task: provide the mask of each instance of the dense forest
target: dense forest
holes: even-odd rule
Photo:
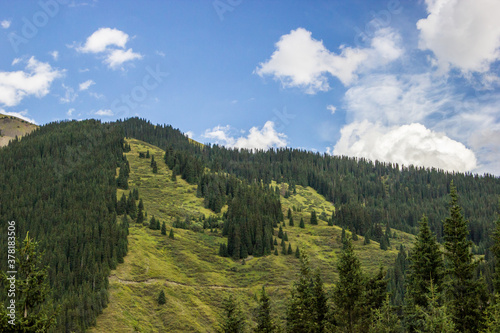
[[[25,251],[33,251],[29,244],[37,244],[41,259],[38,264],[50,291],[44,299],[40,299],[28,308],[34,311],[42,308],[56,317],[52,331],[82,331],[91,326],[108,302],[108,275],[127,254],[128,217],[136,222],[144,222],[143,203],[137,190],[128,188],[129,165],[123,153],[130,149],[124,142],[124,137],[132,137],[165,149],[165,156],[151,157],[150,165],[154,174],[158,163],[164,163],[173,171],[172,178],[180,177],[197,186],[197,195],[204,198],[205,206],[220,216],[208,218],[207,227],[221,228],[228,241],[220,247],[219,255],[236,259],[270,255],[277,244],[276,235],[284,241],[285,236],[276,229],[284,220],[278,187],[272,184],[288,183],[290,192],[297,185],[310,186],[336,206],[335,214],[326,218],[328,222],[352,231],[352,238],[358,234],[381,242],[388,237],[388,229],[393,228],[418,235],[415,247],[436,258],[429,268],[418,252],[402,248],[393,269],[373,277],[362,277],[358,261],[350,243],[350,232],[345,232],[343,253],[338,265],[340,281],[330,298],[326,295],[319,274],[312,272],[304,255],[301,260],[301,275],[292,292],[287,316],[288,330],[294,332],[323,332],[339,328],[347,332],[391,332],[386,327],[405,327],[410,331],[434,332],[430,322],[451,326],[462,332],[476,332],[499,316],[490,295],[500,287],[500,278],[495,273],[495,259],[499,257],[500,231],[494,232],[500,189],[500,179],[491,175],[482,176],[395,165],[345,157],[336,157],[289,148],[260,151],[230,149],[215,145],[202,145],[191,141],[178,130],[168,125],[154,125],[145,120],[133,118],[105,124],[93,120],[50,123],[0,150],[0,228],[7,230],[7,221],[15,221],[18,247],[26,238]],[[7,271],[7,253],[0,253],[0,270]],[[228,313],[236,313],[237,302],[231,298],[227,303]],[[150,223],[151,229],[160,229],[160,222],[152,217]],[[484,254],[486,262],[475,261],[473,254]],[[117,200],[117,188],[130,191]],[[467,300],[468,313],[461,307],[459,300]],[[7,238],[1,237],[0,246],[7,249]],[[309,224],[318,223],[313,210]],[[5,304],[6,294],[0,293],[0,302]],[[221,218],[222,226],[213,221]],[[228,211],[220,213],[225,204]],[[267,298],[263,289],[261,299]],[[262,318],[270,318],[263,311]],[[461,196],[458,204],[457,189]]]
[[[122,123],[126,136],[139,139],[163,148],[167,151],[166,158],[167,165],[189,182],[195,184],[199,183],[206,167],[213,172],[224,172],[235,176],[250,183],[257,181],[267,185],[273,180],[294,185],[311,186],[337,207],[338,213],[332,217],[334,224],[354,230],[361,235],[378,235],[377,230],[384,229],[388,225],[393,228],[414,234],[418,232],[418,221],[423,214],[427,214],[431,230],[436,233],[438,241],[442,241],[443,233],[442,222],[446,216],[447,196],[450,191],[450,184],[452,180],[462,195],[461,201],[465,216],[471,217],[469,228],[474,253],[484,254],[490,245],[488,235],[492,228],[500,190],[500,179],[491,175],[466,174],[445,172],[441,170],[369,161],[368,160],[333,156],[289,148],[271,149],[267,151],[230,149],[216,145],[201,145],[193,143],[179,131],[167,125],[153,125],[146,120],[131,118]]]
[[[17,241],[19,245],[29,232],[29,236],[39,240],[44,266],[48,266],[48,281],[51,292],[49,296],[59,307],[55,331],[80,331],[95,323],[95,319],[108,302],[108,276],[111,269],[121,262],[127,251],[127,225],[117,220],[116,207],[116,168],[123,164],[123,135],[118,127],[92,120],[79,122],[52,123],[41,127],[22,139],[10,143],[8,147],[0,149],[0,219],[3,236],[7,228],[7,221],[15,221]],[[0,269],[7,272],[7,250],[0,253]],[[7,237],[0,237],[0,248],[7,249]],[[7,294],[2,292],[0,298],[2,303],[6,300]],[[25,309],[18,308],[21,314]]]

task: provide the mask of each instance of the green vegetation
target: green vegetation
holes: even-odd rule
[[[11,141],[16,139],[16,137],[19,139],[35,130],[38,126],[21,119],[13,116],[8,116],[0,113],[0,147],[6,146]]]

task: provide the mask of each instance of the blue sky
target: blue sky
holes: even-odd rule
[[[41,1],[0,1],[0,112],[24,117],[39,124],[57,120],[97,118],[107,121],[134,116],[144,117],[155,123],[171,124],[199,141],[216,143],[242,148],[294,147],[338,155],[344,155],[465,172],[500,174],[500,3],[494,0],[358,1],[271,1],[227,0],[188,1],[113,1],[41,0]]]

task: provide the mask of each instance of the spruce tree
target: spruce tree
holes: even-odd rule
[[[440,298],[431,280],[429,287],[429,291],[424,295],[427,297],[426,307],[416,306],[418,321],[422,323],[416,332],[428,333],[441,332],[456,332],[454,323],[445,303],[441,305],[439,300]]]
[[[286,241],[288,241],[288,236],[286,231],[283,236],[283,240]]]
[[[390,303],[389,295],[387,295],[385,301],[380,309],[375,310],[374,314],[374,320],[370,328],[369,333],[398,333],[403,332],[401,322]],[[449,332],[447,331],[432,331],[435,332]]]
[[[474,275],[477,264],[474,260],[471,250],[472,242],[466,238],[469,234],[468,227],[468,223],[462,215],[461,208],[458,204],[458,197],[456,188],[452,181],[450,196],[451,198],[449,207],[450,215],[443,221],[446,271],[445,292],[456,329],[461,332],[477,332],[482,325],[482,314],[480,300],[481,289],[480,282],[474,279]]]
[[[139,202],[138,209],[137,218],[136,222],[140,224],[142,224],[144,221],[144,213],[143,211],[144,207],[142,199],[142,197]]]
[[[288,209],[287,218],[290,219],[292,218],[292,212],[290,208]]]
[[[274,252],[274,256],[275,254],[276,256],[280,254],[278,254],[278,250],[279,249],[275,248]]]
[[[296,258],[300,258],[300,251],[298,246],[297,245],[295,252],[295,256]]]
[[[280,225],[278,233],[278,238],[283,239],[283,230],[281,226],[282,225]]]
[[[292,215],[289,220],[289,226],[294,226],[294,222],[293,217]]]
[[[275,332],[276,328],[272,320],[271,315],[271,311],[270,300],[266,292],[264,287],[262,287],[261,296],[259,300],[259,306],[257,310],[257,325],[256,332],[263,333],[268,333]]]
[[[174,239],[175,238],[173,228],[172,227],[169,234],[169,238],[171,239]]]
[[[354,251],[352,241],[350,236],[346,235],[345,247],[342,251],[337,267],[339,276],[339,280],[334,289],[334,302],[336,310],[336,318],[342,330],[349,333],[357,332],[357,325],[360,320],[360,315],[362,312],[361,302],[364,291],[364,287],[363,278],[360,266],[360,262]]]
[[[161,227],[161,233],[162,235],[166,235],[166,225],[164,220]]]
[[[220,331],[226,333],[239,333],[244,331],[245,325],[245,321],[243,313],[240,308],[239,302],[235,299],[231,293],[223,302],[223,309],[224,313],[222,321],[220,325]]]
[[[165,294],[163,290],[161,290],[158,297],[157,301],[159,305],[162,305],[166,303],[166,299]]]
[[[317,216],[315,211],[313,210],[311,214],[310,223],[312,225],[317,225],[318,223],[318,221]]]
[[[405,320],[410,331],[414,331],[419,321],[418,314],[416,307],[426,310],[428,306],[430,288],[432,283],[434,288],[438,293],[442,290],[443,268],[442,253],[436,240],[429,227],[427,217],[424,215],[419,223],[419,232],[415,240],[414,246],[409,256],[410,264],[406,280],[406,287],[407,291],[406,295],[407,301],[405,307]]]
[[[304,229],[305,228],[305,224],[303,219],[302,216],[300,222],[299,227]]]
[[[287,254],[289,255],[293,254],[293,251],[290,242],[289,244]]]
[[[0,310],[0,330],[7,332],[45,332],[55,325],[60,306],[55,309],[49,300],[50,288],[48,282],[48,266],[43,267],[42,262],[43,254],[38,251],[39,244],[27,233],[21,247],[16,254],[16,265],[17,271],[15,283],[16,287],[15,320],[7,316],[7,310],[2,303]],[[0,280],[4,285],[7,290],[11,283],[10,277],[1,271]],[[14,326],[10,324],[14,322]]]

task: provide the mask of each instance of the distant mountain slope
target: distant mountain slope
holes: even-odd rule
[[[218,256],[219,244],[227,242],[220,232],[211,232],[209,227],[202,232],[174,228],[175,240],[169,239],[168,234],[177,216],[184,220],[185,216],[216,215],[204,207],[202,198],[196,198],[196,185],[191,185],[179,178],[175,181],[171,180],[171,172],[162,160],[164,151],[154,146],[135,139],[126,139],[132,150],[125,154],[130,164],[129,189],[138,189],[148,215],[144,225],[130,221],[128,254],[110,277],[110,303],[97,320],[97,326],[90,332],[127,332],[131,331],[152,332],[213,332],[221,311],[221,300],[231,293],[239,297],[248,309],[256,308],[255,294],[265,285],[281,322],[285,313],[285,300],[298,271],[298,259],[293,255],[283,255],[281,246],[277,245],[279,256],[273,254],[263,257],[248,257],[243,266],[240,260],[236,261]],[[313,266],[321,269],[323,278],[328,287],[337,281],[337,259],[341,249],[341,227],[329,226],[322,220],[315,226],[309,224],[310,211],[314,210],[319,214],[324,211],[329,218],[335,207],[310,187],[296,186],[296,193],[286,198],[281,195],[285,217],[289,207],[297,209],[293,212],[294,226],[289,226],[289,219],[285,218],[284,230],[294,251],[297,246],[308,253]],[[388,251],[381,251],[378,243],[363,245],[363,236],[354,244],[366,273],[375,274],[380,264],[388,268],[397,256],[397,250],[401,244],[409,246],[415,238],[411,235],[396,230],[397,238],[391,238],[392,246]],[[152,215],[167,224],[167,235],[162,235],[159,230],[151,230],[147,226]],[[153,174],[150,164],[151,159],[139,158],[139,153],[148,151],[158,162],[158,174]],[[165,292],[167,301],[165,305],[159,306],[156,300],[161,289]],[[306,221],[305,229],[298,228],[301,217]],[[130,191],[118,190],[117,198]],[[254,318],[248,317],[249,323],[253,324]],[[287,184],[281,183],[280,187],[287,188]]]
[[[0,147],[7,146],[8,142],[15,138],[16,136],[20,138],[38,128],[38,126],[16,117],[0,114]]]

